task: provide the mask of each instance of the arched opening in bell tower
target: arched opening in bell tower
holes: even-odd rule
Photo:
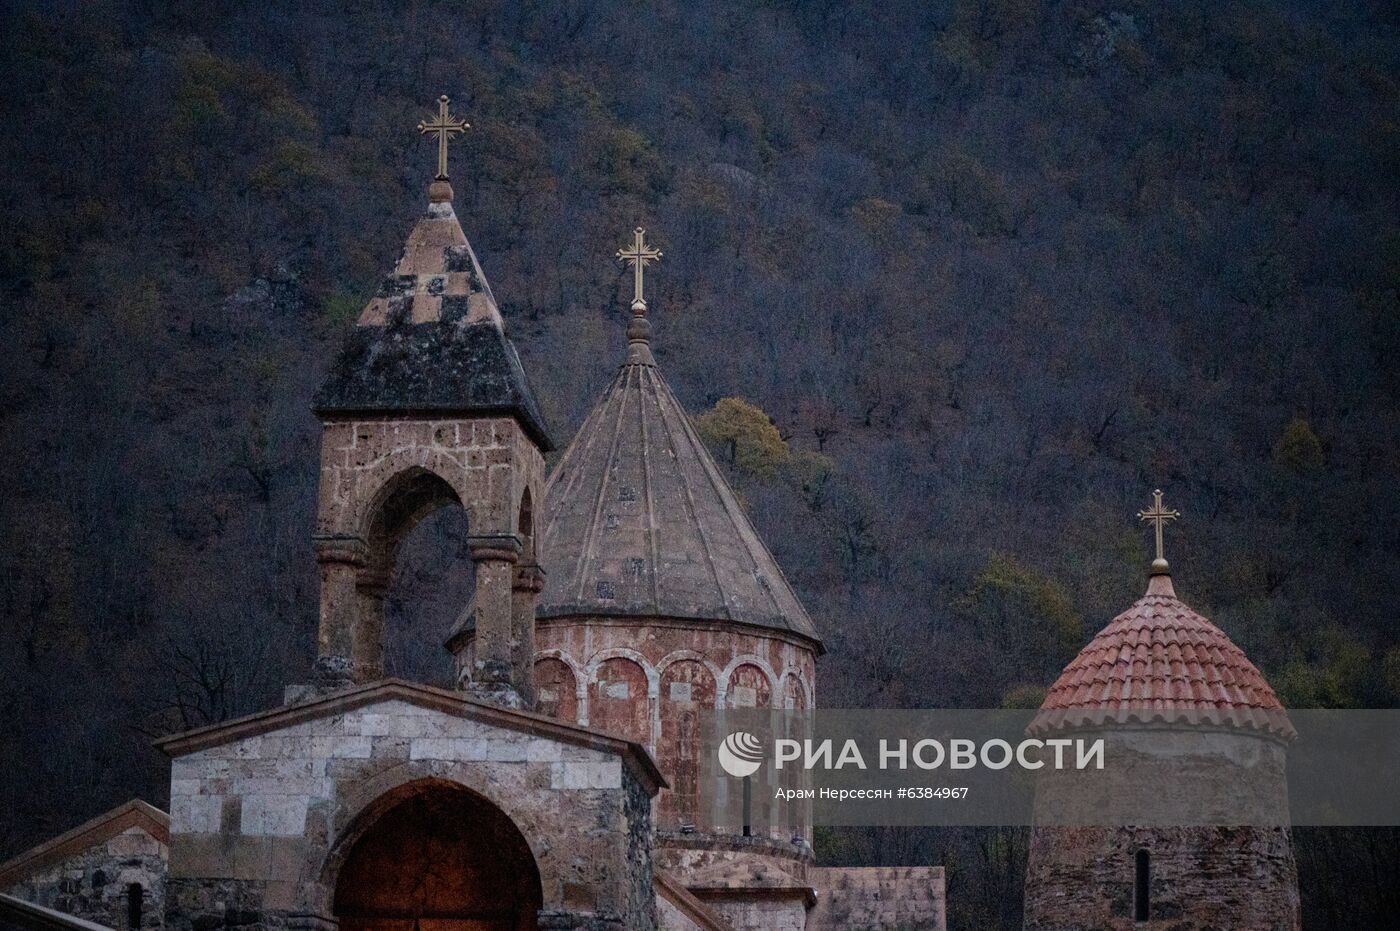
[[[453,680],[451,659],[441,647],[443,636],[470,598],[474,588],[474,569],[468,546],[469,520],[454,490],[445,480],[428,470],[418,468],[405,471],[390,481],[375,501],[366,537],[368,557],[358,579],[364,642],[362,648],[364,659],[371,663],[375,648],[381,651],[383,674],[449,687]]]

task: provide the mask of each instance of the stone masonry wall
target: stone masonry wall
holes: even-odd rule
[[[541,712],[628,737],[651,750],[671,786],[658,796],[656,821],[659,830],[670,831],[698,823],[698,737],[686,718],[719,707],[812,708],[815,702],[815,654],[807,645],[730,623],[631,618],[550,620],[539,624],[536,633],[536,678]]]
[[[804,901],[797,896],[769,897],[762,895],[737,895],[723,898],[701,897],[702,902],[737,931],[806,931],[807,911]]]
[[[320,498],[316,532],[318,536],[363,536],[377,494],[391,478],[410,468],[422,468],[440,477],[451,486],[472,519],[472,535],[515,533],[516,511],[527,487],[535,501],[542,500],[544,464],[541,452],[513,418],[454,418],[438,420],[378,419],[328,421],[325,425],[321,453]]]
[[[1288,830],[1280,827],[1215,827],[1222,824],[1278,825],[1287,813],[1285,746],[1278,741],[1248,731],[1199,727],[1118,727],[1083,733],[1104,737],[1111,766],[1094,780],[1075,770],[1041,770],[1036,783],[1036,828],[1032,834],[1025,889],[1025,927],[1030,931],[1083,928],[1186,931],[1227,928],[1237,931],[1292,931],[1300,926],[1296,868]],[[1149,877],[1149,920],[1134,920],[1137,851],[1146,851]],[[1146,826],[1174,825],[1189,817],[1200,827]],[[1139,817],[1141,827],[1093,827],[1129,823]],[[1145,798],[1141,786],[1154,787]]]
[[[190,753],[173,760],[167,925],[176,931],[214,931],[219,928],[329,928],[337,867],[385,794],[431,780],[465,787],[501,809],[521,831],[539,866],[543,897],[541,928],[583,928],[589,931],[650,931],[654,926],[648,793],[615,752],[539,737],[394,698]]]
[[[1025,892],[1025,928],[1029,931],[1065,931],[1087,928],[1145,931],[1295,931],[1299,926],[1299,902],[1290,837],[1286,829],[1261,827],[1204,827],[1164,828],[1044,827],[1033,830]],[[1148,921],[1134,921],[1135,856],[1139,849],[1150,852],[1150,916]]]
[[[943,867],[871,867],[867,868],[813,867],[808,870],[807,878],[817,890],[817,903],[810,914],[806,931],[946,931],[946,895]]]
[[[7,894],[122,931],[136,927],[130,923],[130,890],[133,884],[141,887],[140,929],[157,929],[163,926],[167,846],[141,828],[133,826],[101,843],[73,855],[3,890]]]

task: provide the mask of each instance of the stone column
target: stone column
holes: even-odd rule
[[[359,614],[359,596],[356,590],[358,574],[365,563],[366,544],[357,537],[319,537],[313,541],[321,578],[320,609],[318,640],[318,657],[314,668],[319,685],[332,688],[350,685],[353,680],[354,643]]]
[[[469,552],[475,564],[476,578],[474,601],[476,609],[474,654],[468,691],[478,698],[507,707],[518,708],[525,704],[515,684],[512,614],[513,569],[520,556],[521,546],[515,535],[471,537],[468,542]]]
[[[356,684],[374,681],[384,678],[384,599],[388,588],[389,574],[386,567],[376,566],[361,571],[357,581],[358,619],[352,631],[352,647],[353,677]]]
[[[515,567],[512,591],[512,662],[514,669],[514,683],[521,696],[526,708],[534,709],[536,701],[536,693],[533,669],[535,653],[535,615],[537,599],[545,584],[544,570],[534,562],[522,562]]]

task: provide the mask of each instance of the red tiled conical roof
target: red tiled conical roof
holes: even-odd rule
[[[1028,732],[1038,734],[1065,727],[1130,722],[1166,722],[1251,728],[1287,739],[1296,735],[1279,700],[1258,669],[1220,629],[1176,598],[1169,575],[1152,576],[1146,595],[1113,620],[1068,664],[1051,688]]]

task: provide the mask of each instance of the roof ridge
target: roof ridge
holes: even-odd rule
[[[647,367],[640,363],[636,363],[641,370],[638,379],[638,390],[639,428],[642,458],[643,496],[645,504],[646,531],[651,557],[650,585],[653,607],[659,611],[660,605],[659,580],[659,548],[657,536],[661,527],[656,519],[655,504],[652,487],[647,428],[647,406],[644,402],[641,389],[642,381],[647,375]]]
[[[732,925],[715,913],[692,893],[679,881],[663,870],[655,870],[653,877],[653,885],[656,893],[684,914],[703,931],[733,931]]]

